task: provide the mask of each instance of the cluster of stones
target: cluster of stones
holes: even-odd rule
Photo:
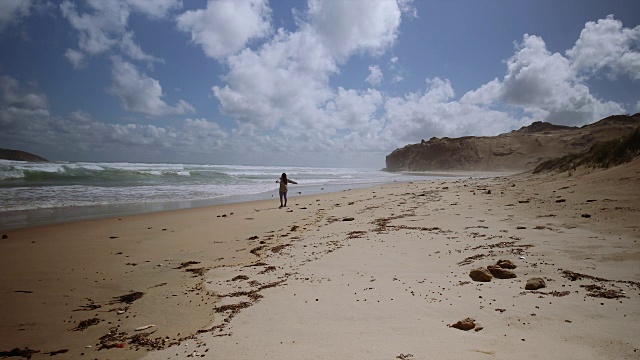
[[[485,268],[477,268],[470,271],[469,275],[472,280],[480,282],[490,282],[494,277],[498,279],[506,279],[515,278],[518,276],[511,270],[518,267],[509,260],[501,259],[494,265],[490,265]],[[541,278],[532,278],[526,281],[525,290],[535,290],[546,287],[545,281]]]
[[[486,268],[477,268],[470,271],[469,276],[475,281],[483,282],[487,282],[491,281],[494,277],[500,279],[506,279],[513,278],[517,277],[515,273],[509,269],[514,269],[517,267],[509,260],[501,259],[494,265],[490,265]]]

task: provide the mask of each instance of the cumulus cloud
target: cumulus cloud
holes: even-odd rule
[[[414,141],[421,138],[428,138],[435,136],[493,135],[502,132],[508,131],[516,121],[506,113],[489,109],[485,107],[453,100],[455,94],[449,80],[435,78],[426,80],[427,87],[424,93],[411,93],[401,97],[389,98],[385,104],[386,115],[389,126],[387,130],[387,135],[394,139],[405,141]]]
[[[163,64],[164,60],[145,53],[133,40],[134,35],[132,32],[128,32],[123,35],[120,43],[120,47],[123,53],[133,60],[143,61],[152,63],[153,62],[159,62]]]
[[[379,66],[375,65],[372,65],[368,67],[370,73],[365,80],[368,83],[373,86],[376,86],[381,84],[383,78],[383,74]]]
[[[141,161],[162,155],[169,157],[178,150],[184,154],[195,153],[206,154],[223,148],[228,134],[216,124],[205,119],[186,119],[176,124],[163,127],[141,124],[106,124],[85,111],[75,111],[66,116],[54,116],[49,113],[48,108],[47,96],[39,91],[34,84],[21,84],[16,79],[6,76],[0,76],[0,143],[9,148],[29,149],[46,156],[60,157],[66,159],[94,159],[105,154],[121,154],[129,159],[139,155]]]
[[[161,60],[144,52],[138,45],[133,42],[133,33],[126,30],[131,12],[139,12],[151,18],[165,18],[171,10],[181,7],[183,3],[179,0],[160,0],[151,2],[140,0],[112,0],[108,1],[94,0],[86,0],[85,5],[86,11],[79,10],[78,4],[69,0],[65,0],[59,5],[63,16],[78,33],[79,41],[79,50],[68,49],[65,55],[72,65],[77,68],[85,62],[78,61],[84,54],[93,55],[101,54],[118,46],[124,54],[134,60],[156,62]]]
[[[558,124],[573,125],[580,125],[595,121],[607,116],[624,112],[622,105],[611,101],[604,101],[595,97],[584,82],[585,78],[579,77],[574,58],[568,58],[559,53],[552,53],[547,49],[544,41],[541,37],[524,34],[522,42],[516,46],[516,53],[507,60],[507,71],[502,80],[495,79],[475,90],[470,91],[461,98],[461,103],[491,105],[502,104],[521,108],[538,119]]]
[[[375,118],[375,114],[378,109],[383,103],[383,96],[379,91],[372,89],[365,91],[361,91],[350,89],[346,90],[340,86],[336,95],[326,106],[326,113],[329,118],[332,119],[331,124],[333,128],[340,129],[355,129],[367,126],[370,121]]]
[[[0,105],[3,107],[10,107],[31,110],[39,110],[48,108],[48,101],[46,95],[35,91],[32,89],[21,86],[17,80],[11,77],[3,75],[4,76],[0,76],[0,89],[2,92],[0,99]]]
[[[308,12],[309,24],[319,36],[333,57],[339,60],[343,60],[354,53],[360,51],[375,54],[381,54],[394,44],[397,38],[402,13],[397,0],[369,1],[333,1],[309,0],[309,8]]]
[[[613,15],[609,15],[605,19],[601,19],[596,22],[587,22],[574,46],[566,52],[568,58],[571,62],[572,68],[576,73],[585,73],[589,75],[604,69],[609,70],[611,76],[627,75],[636,80],[640,80],[640,54],[637,50],[640,46],[640,25],[633,28],[624,28],[621,21],[614,19]]]
[[[334,99],[338,93],[329,86],[329,77],[339,71],[339,66],[351,55],[362,52],[378,55],[394,44],[398,34],[402,11],[396,1],[328,1],[310,0],[307,12],[298,18],[296,31],[290,33],[280,28],[270,40],[255,49],[246,48],[238,53],[227,58],[226,63],[229,67],[229,72],[224,78],[226,85],[212,87],[213,94],[219,100],[222,113],[235,117],[242,124],[251,124],[260,129],[271,129],[283,124],[291,128],[306,129],[327,133],[334,118],[328,115],[325,106]]]
[[[163,99],[164,95],[160,83],[156,80],[139,71],[133,64],[125,61],[118,57],[112,57],[112,83],[108,90],[108,92],[119,97],[125,110],[140,113],[151,116],[159,116],[173,114],[183,114],[189,112],[195,112],[193,106],[183,100],[179,100],[177,105],[173,106],[168,105]]]
[[[64,55],[66,59],[70,62],[75,69],[80,69],[85,67],[86,65],[86,59],[85,55],[81,52],[73,49],[67,49]]]
[[[0,2],[0,33],[8,26],[13,23],[17,23],[22,19],[27,17],[30,13],[30,11],[33,1],[31,0],[4,0]]]
[[[233,54],[244,48],[250,40],[261,38],[269,34],[271,30],[270,24],[271,12],[266,0],[209,0],[205,9],[189,10],[176,18],[178,29],[190,33],[192,42],[201,46],[205,54],[211,58],[220,59]]]

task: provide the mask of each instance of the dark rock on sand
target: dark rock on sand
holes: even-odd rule
[[[540,288],[544,288],[547,286],[546,285],[545,281],[541,278],[532,278],[528,279],[526,284],[525,287],[526,290],[536,290]]]
[[[447,326],[451,327],[466,331],[473,329],[476,327],[475,320],[471,318],[466,318],[464,319],[459,321],[453,324]]]
[[[471,280],[482,282],[487,282],[491,281],[492,277],[491,273],[486,269],[482,268],[478,268],[470,271],[469,276],[473,279]]]
[[[503,259],[501,259],[497,261],[496,265],[504,269],[516,269],[514,268],[518,267],[509,260]]]
[[[516,274],[509,270],[508,270],[496,265],[489,265],[487,268],[491,274],[495,277],[499,279],[506,279],[513,278],[517,277]]]
[[[2,239],[7,239],[8,237],[8,235],[6,234],[2,234],[2,238],[1,236]]]

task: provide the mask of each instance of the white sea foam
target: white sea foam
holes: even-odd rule
[[[85,206],[153,203],[179,201],[193,201],[260,194],[271,191],[277,193],[276,179],[284,172],[300,185],[292,185],[289,190],[295,193],[309,187],[320,189],[324,186],[339,186],[348,187],[352,185],[377,184],[386,182],[416,180],[414,176],[387,173],[378,170],[331,168],[216,165],[127,163],[92,163],[88,162],[70,163],[30,163],[0,160],[0,213],[6,211],[63,208]]]

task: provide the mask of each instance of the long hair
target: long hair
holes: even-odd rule
[[[281,181],[285,183],[287,183],[287,177],[286,173],[282,173],[281,177]]]

